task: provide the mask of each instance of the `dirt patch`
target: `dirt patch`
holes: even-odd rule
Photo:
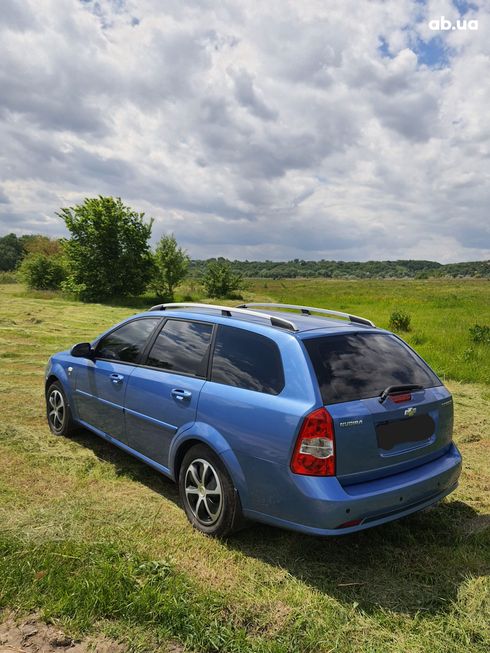
[[[88,638],[82,641],[73,640],[56,627],[43,623],[35,614],[26,619],[20,620],[11,615],[0,625],[0,653],[61,653],[65,652],[72,653],[123,653],[127,650],[121,645],[105,637],[97,638]]]

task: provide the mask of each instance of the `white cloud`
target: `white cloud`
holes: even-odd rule
[[[380,0],[369,2],[327,0],[252,2],[171,1],[75,0],[4,0],[0,30],[0,230],[63,232],[55,210],[96,194],[114,194],[155,218],[154,237],[172,230],[193,256],[225,255],[240,258],[429,258],[444,261],[490,258],[490,157],[489,8],[471,8],[465,17],[478,17],[479,31],[441,33],[438,42],[426,25],[431,18],[460,16],[451,1]]]

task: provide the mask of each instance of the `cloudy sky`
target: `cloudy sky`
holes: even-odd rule
[[[172,231],[194,258],[219,255],[243,259],[329,258],[347,260],[425,258],[444,262],[490,258],[490,0],[433,0],[266,0],[2,0],[0,26],[0,232],[65,234],[63,225],[54,212],[87,196],[114,195],[155,219],[153,239]],[[478,29],[431,30],[428,23],[443,16],[453,23],[478,19]]]

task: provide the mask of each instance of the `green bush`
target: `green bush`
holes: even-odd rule
[[[483,325],[475,324],[469,328],[470,337],[473,342],[477,343],[490,344],[490,325]]]
[[[391,313],[389,323],[389,330],[396,331],[407,332],[411,330],[411,316],[407,313],[400,310],[396,310]]]
[[[27,285],[29,289],[38,290],[58,290],[66,275],[64,267],[59,259],[42,254],[32,254],[25,257],[20,267],[19,272],[21,278]]]
[[[234,273],[229,262],[223,259],[209,261],[203,278],[203,282],[207,296],[211,297],[222,298],[230,297],[237,298],[235,291],[239,290],[243,284],[242,274]]]

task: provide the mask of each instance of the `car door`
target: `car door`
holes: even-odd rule
[[[206,379],[210,345],[214,324],[192,320],[168,318],[164,324],[149,352],[143,366],[138,366],[129,377],[125,403],[126,431],[124,441],[128,446],[163,466],[168,467],[168,453],[171,440],[179,429],[195,421],[199,396]]]
[[[79,419],[89,426],[97,429],[119,440],[123,440],[125,428],[123,406],[128,380],[142,354],[150,337],[161,321],[161,318],[150,317],[131,320],[102,337],[95,347],[95,360],[77,359],[73,366],[75,374],[75,389],[74,398]]]

